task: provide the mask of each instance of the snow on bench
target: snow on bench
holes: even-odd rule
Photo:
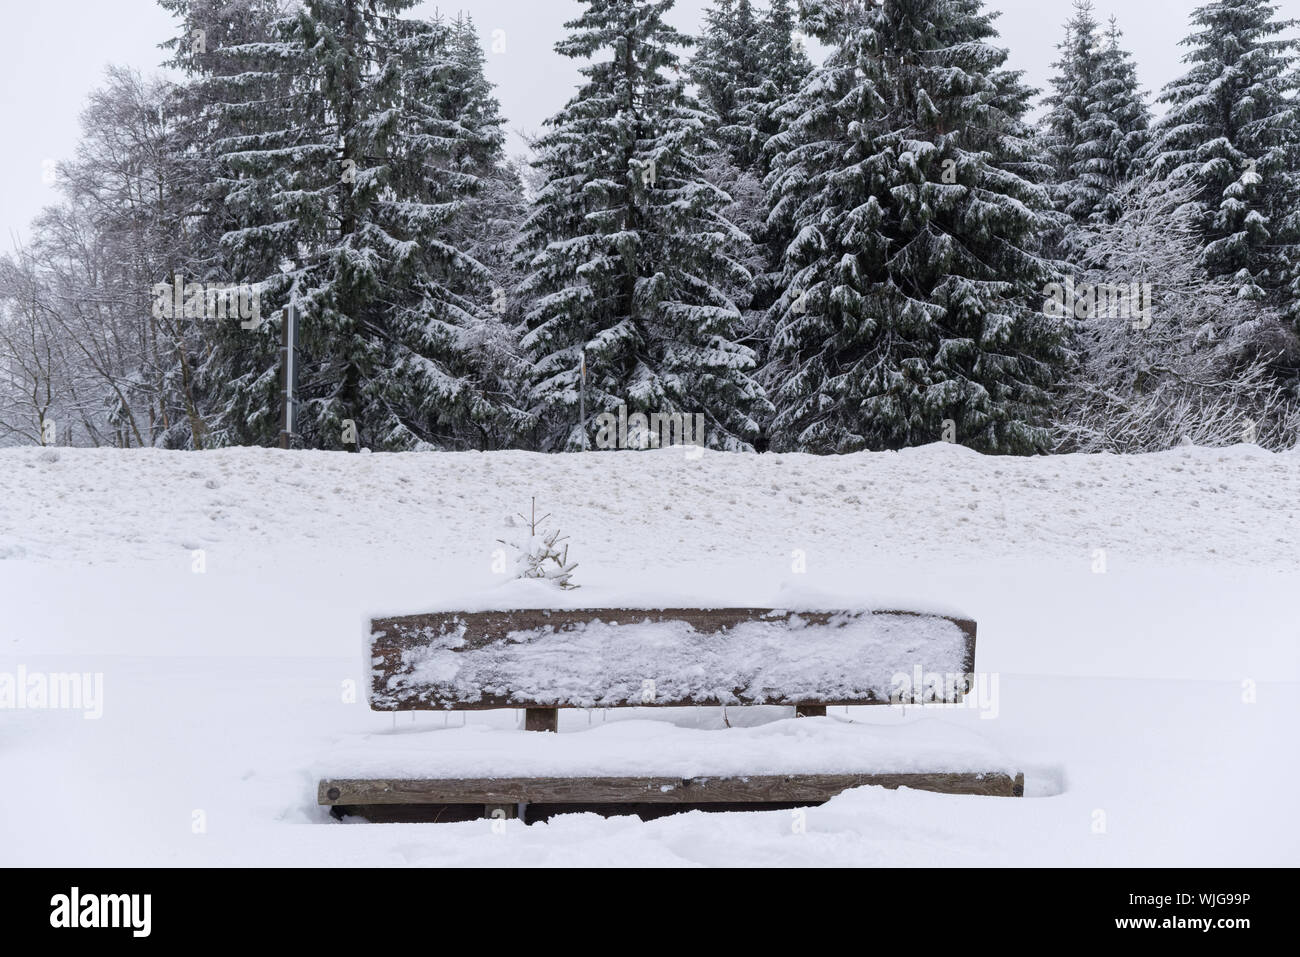
[[[976,623],[967,619],[904,611],[627,608],[448,612],[375,619],[370,623],[371,707],[375,711],[523,708],[527,731],[557,731],[558,709],[791,705],[799,717],[824,717],[828,705],[888,705],[902,675],[944,675],[948,700],[959,700],[974,670]],[[848,787],[874,783],[959,793],[1022,794],[1023,780],[1007,762],[979,747],[933,747],[923,768],[906,748],[882,749],[863,736],[863,726],[813,724],[795,757],[780,738],[742,728],[716,734],[664,725],[672,739],[639,751],[606,734],[563,735],[563,747],[546,737],[501,731],[477,739],[474,749],[440,748],[426,757],[398,749],[374,760],[354,755],[352,771],[320,780],[318,801],[336,811],[378,819],[427,819],[393,816],[393,809],[438,808],[437,820],[450,805],[491,809],[526,805],[642,807],[684,804],[720,807],[822,802]],[[763,761],[765,737],[777,756]],[[474,752],[495,757],[475,761]]]

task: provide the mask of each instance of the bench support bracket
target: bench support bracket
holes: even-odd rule
[[[558,708],[525,708],[525,715],[524,730],[529,731],[558,732]]]

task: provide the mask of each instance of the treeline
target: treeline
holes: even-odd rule
[[[290,303],[299,316],[296,430],[305,448],[570,450],[588,446],[601,413],[703,414],[712,448],[835,453],[953,441],[987,452],[1151,451],[1182,443],[1294,446],[1300,427],[1300,88],[1294,27],[1267,0],[1212,0],[1194,14],[1183,75],[1160,92],[1155,116],[1115,20],[1103,25],[1083,0],[1066,24],[1041,118],[1030,119],[1038,95],[1011,68],[983,0],[715,0],[696,38],[664,21],[674,0],[587,0],[555,52],[581,63],[582,86],[535,141],[531,164],[511,162],[480,39],[470,18],[411,18],[411,0],[160,0],[178,25],[163,45],[178,84],[114,68],[84,110],[81,147],[56,171],[62,200],[37,217],[29,243],[0,259],[0,442],[188,448],[275,444],[280,427],[279,342]],[[813,63],[802,37],[827,51]]]

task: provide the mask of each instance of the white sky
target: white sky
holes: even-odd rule
[[[43,180],[47,162],[70,156],[78,139],[78,116],[88,92],[100,83],[105,65],[115,62],[154,72],[163,55],[156,45],[171,34],[171,17],[151,0],[0,0],[0,128],[5,134],[0,169],[0,248],[9,248],[17,237],[28,237],[28,224],[41,207],[57,199],[54,188]],[[511,129],[534,132],[569,99],[579,78],[574,63],[554,53],[553,45],[564,33],[562,24],[581,12],[578,0],[448,0],[421,3],[416,14],[463,9],[474,17],[488,52],[487,67]],[[1179,40],[1188,32],[1188,14],[1203,0],[1094,0],[1099,20],[1117,14],[1145,88],[1153,92],[1181,73]],[[998,23],[1013,66],[1025,70],[1032,84],[1044,88],[1072,0],[990,0],[990,7],[1004,11]],[[679,28],[694,33],[709,0],[679,0],[670,18]],[[491,52],[496,30],[503,31],[504,51]],[[516,138],[511,152],[523,152]],[[1284,9],[1298,0],[1281,0]]]

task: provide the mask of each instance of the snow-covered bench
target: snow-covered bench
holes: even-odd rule
[[[933,728],[919,732],[824,717],[828,706],[889,704],[901,680],[924,675],[942,699],[959,700],[974,673],[976,624],[966,619],[902,611],[797,611],[745,608],[679,609],[454,611],[372,620],[370,707],[376,711],[524,709],[524,731],[558,731],[560,709],[792,706],[804,721],[709,732],[658,722],[618,722],[551,736],[471,727],[430,732],[423,747],[414,749],[401,735],[371,736],[362,752],[335,758],[319,785],[318,800],[337,816],[352,813],[374,820],[458,820],[482,814],[513,817],[526,806],[529,821],[566,809],[635,812],[645,817],[685,805],[718,808],[807,805],[824,802],[847,788],[870,784],[954,793],[1020,796],[1024,777],[979,738],[951,725],[936,739]]]

